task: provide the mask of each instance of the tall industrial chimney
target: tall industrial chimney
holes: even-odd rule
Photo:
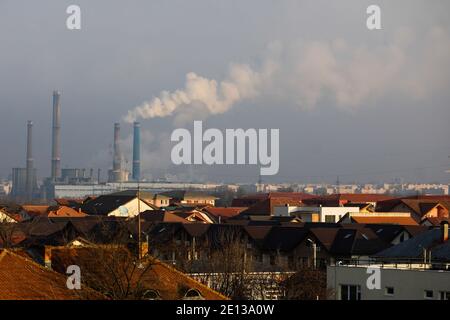
[[[132,177],[134,181],[140,181],[141,177],[140,174],[140,123],[138,122],[134,122],[133,129],[134,127],[133,136],[133,160],[132,173]]]
[[[26,189],[26,197],[29,201],[30,200],[32,199],[33,191],[33,166],[32,145],[32,128],[33,124],[32,121],[28,121],[27,124],[27,140],[26,161],[26,180],[25,185]]]
[[[53,116],[52,139],[52,147],[51,170],[51,177],[53,181],[60,177],[61,172],[60,167],[60,99],[61,95],[59,91],[53,91]]]
[[[120,124],[115,122],[114,127],[114,142],[113,149],[114,147],[113,154],[113,172],[117,172],[121,171],[121,154],[119,142],[120,134]]]

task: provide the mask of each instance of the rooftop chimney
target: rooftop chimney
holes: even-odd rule
[[[132,175],[132,179],[135,181],[140,181],[141,177],[140,176],[140,123],[138,122],[134,122],[133,127],[134,128],[133,135],[133,160]]]
[[[441,222],[441,236],[442,242],[446,242],[449,238],[449,223],[445,221]]]
[[[53,91],[53,116],[52,139],[52,147],[51,170],[51,177],[53,181],[60,177],[61,172],[60,169],[60,98],[61,94],[57,91]]]
[[[26,184],[25,182],[26,190],[26,196],[28,200],[31,200],[33,192],[33,166],[32,145],[32,128],[33,124],[32,121],[28,121],[27,124],[27,140],[26,161]]]

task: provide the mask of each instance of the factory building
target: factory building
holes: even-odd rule
[[[109,170],[108,175],[108,182],[124,182],[128,181],[129,177],[129,172],[123,168],[123,157],[121,152],[120,143],[120,124],[115,122],[114,127],[114,132],[113,155],[113,166],[112,170]]]
[[[32,150],[32,133],[33,125],[32,121],[27,121],[27,134],[26,157],[26,168],[12,168],[12,182],[13,182],[11,194],[14,198],[19,199],[23,199],[30,200],[34,198],[38,193],[37,180],[36,175],[36,169],[34,168]]]

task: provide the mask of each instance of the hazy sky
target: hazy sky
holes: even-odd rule
[[[257,181],[259,168],[254,166],[173,166],[170,162],[170,133],[177,127],[192,129],[192,120],[202,120],[207,128],[280,128],[280,170],[278,176],[264,177],[264,181],[334,182],[338,174],[342,182],[390,181],[394,179],[449,182],[450,156],[450,6],[449,0],[419,1],[406,0],[384,1],[193,0],[114,1],[110,0],[34,1],[0,0],[0,149],[0,176],[7,178],[13,166],[25,166],[26,120],[34,121],[34,160],[40,177],[48,176],[50,171],[52,90],[62,91],[62,167],[110,168],[113,162],[110,153],[114,122],[121,121],[124,154],[131,164],[131,126],[124,118],[138,106],[149,111],[163,90],[202,98],[180,106],[165,117],[141,118],[143,142],[142,160],[145,177],[152,178],[175,176],[181,180]],[[72,4],[80,5],[82,12],[82,30],[71,31],[66,28],[66,8]],[[382,30],[370,31],[366,28],[366,7],[377,3],[381,8]],[[219,87],[224,83],[231,84],[238,94],[232,98],[207,86],[214,79]]]

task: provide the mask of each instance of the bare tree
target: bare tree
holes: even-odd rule
[[[54,250],[57,252],[53,252],[52,264],[57,271],[64,273],[68,265],[74,264],[80,266],[82,277],[82,283],[86,286],[91,288],[114,300],[138,299],[142,299],[146,288],[143,280],[145,276],[156,262],[155,260],[149,257],[140,260],[126,248],[123,246],[110,244],[108,245],[92,246],[81,248],[75,250]]]
[[[326,271],[321,269],[314,269],[305,267],[298,270],[291,276],[283,282],[282,286],[285,292],[285,299],[294,300],[318,300],[327,299],[331,293],[327,290],[326,275]]]
[[[214,239],[210,239],[205,250],[207,252],[200,261],[202,273],[201,281],[209,284],[215,290],[233,299],[248,299],[250,290],[248,279],[248,274],[253,271],[253,258],[248,252],[246,239],[242,231],[235,229],[223,228],[216,231]]]

